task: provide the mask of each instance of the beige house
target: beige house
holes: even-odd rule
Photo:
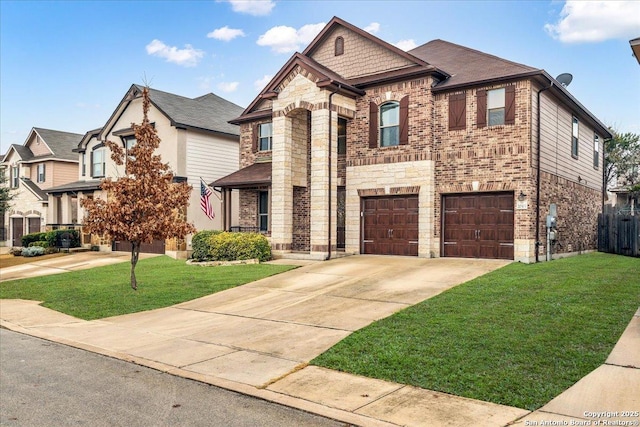
[[[83,136],[79,134],[33,127],[23,145],[12,144],[0,163],[0,173],[4,174],[7,181],[4,185],[9,186],[14,197],[10,203],[10,209],[0,217],[0,246],[21,246],[21,237],[25,234],[44,231],[48,220],[48,198],[46,192],[49,188],[71,182],[76,179],[78,164],[77,155],[72,151]]]
[[[151,107],[148,115],[161,140],[158,152],[164,162],[168,163],[178,182],[186,181],[194,187],[187,211],[187,220],[193,223],[198,230],[217,229],[222,228],[221,198],[214,193],[210,198],[215,218],[209,218],[202,210],[200,204],[201,177],[207,183],[237,170],[239,133],[238,126],[229,124],[228,120],[242,113],[242,108],[211,93],[192,99],[150,88]],[[74,221],[75,228],[79,228],[84,213],[78,202],[84,197],[104,197],[99,187],[102,179],[107,177],[116,178],[125,174],[124,166],[118,166],[112,161],[110,152],[103,142],[108,140],[120,143],[125,147],[135,143],[135,138],[130,124],[142,122],[142,86],[133,84],[104,126],[86,133],[75,149],[79,167],[75,182],[49,189],[49,210],[52,228]],[[184,242],[172,239],[142,246],[141,251],[163,253],[178,257],[184,257],[190,248],[190,235]],[[107,242],[99,236],[83,235],[83,244],[97,246],[104,250],[130,250],[128,242]],[[237,210],[230,213],[231,217],[237,218]],[[78,216],[72,216],[77,210]]]
[[[355,253],[434,257],[500,258],[531,262],[546,252],[546,216],[552,203],[557,206],[558,237],[552,251],[564,254],[596,248],[596,221],[603,199],[602,142],[612,134],[568,90],[547,72],[442,40],[432,41],[406,52],[336,17],[329,23],[302,53],[295,53],[244,112],[231,122],[240,125],[240,170],[212,183],[224,191],[240,190],[240,215],[237,222],[227,214],[224,227],[257,228],[269,236],[275,255],[321,259]],[[232,201],[225,199],[227,212],[236,208]]]

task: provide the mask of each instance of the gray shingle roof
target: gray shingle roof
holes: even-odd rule
[[[448,73],[451,77],[437,85],[438,89],[503,78],[541,71],[532,67],[514,62],[460,45],[437,39],[424,44],[408,52],[423,60]]]
[[[79,134],[53,130],[34,127],[33,129],[40,135],[47,145],[52,151],[55,158],[63,159],[67,160],[78,161],[78,155],[72,151],[79,143],[83,136],[82,134]]]
[[[27,178],[22,177],[20,179],[24,185],[30,189],[40,200],[47,200],[48,198],[47,193],[41,189],[38,185],[29,179]]]
[[[61,193],[70,192],[85,191],[96,190],[100,188],[102,180],[91,180],[87,181],[83,180],[81,181],[77,181],[65,184],[47,189],[45,193]]]
[[[242,112],[243,108],[231,102],[212,93],[207,94],[193,99],[153,89],[149,89],[150,97],[151,101],[171,119],[174,125],[196,128],[218,132],[235,136],[239,136],[239,127],[228,123],[229,120],[239,116]],[[142,91],[142,86],[136,85]]]
[[[16,144],[12,144],[11,147],[13,147],[16,151],[22,160],[25,161],[31,160],[34,156],[30,149],[27,147],[23,145]],[[8,155],[8,150],[7,153]]]

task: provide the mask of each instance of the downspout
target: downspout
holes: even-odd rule
[[[541,171],[541,166],[540,162],[541,156],[541,143],[540,139],[541,129],[541,120],[540,116],[541,108],[541,93],[553,87],[554,83],[551,81],[550,85],[538,91],[537,96],[537,165],[536,178],[537,176],[536,185],[536,220],[535,243],[535,262],[539,263],[540,228],[540,211]]]
[[[325,260],[330,260],[332,252],[331,249],[332,241],[331,237],[332,231],[332,97],[341,89],[341,85],[339,82],[336,90],[330,93],[328,103],[329,116],[328,137],[328,234],[327,238],[328,244],[328,253]]]

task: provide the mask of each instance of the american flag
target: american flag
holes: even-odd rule
[[[210,198],[212,194],[212,190],[207,186],[201,177],[201,197],[200,204],[202,209],[206,216],[211,219],[215,219],[215,214],[212,207]]]

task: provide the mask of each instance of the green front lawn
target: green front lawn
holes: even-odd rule
[[[531,410],[539,408],[604,362],[640,304],[640,259],[597,253],[532,265],[515,263],[459,286],[354,333],[314,360],[312,364],[357,374]]]
[[[295,268],[291,266],[263,264],[211,267],[189,266],[183,261],[164,256],[140,260],[136,268],[136,275],[138,282],[138,291],[133,291],[130,287],[130,263],[126,262],[102,267],[60,274],[4,282],[0,283],[0,299],[24,299],[42,301],[44,306],[83,319],[90,320],[165,307],[197,298],[250,282]]]

